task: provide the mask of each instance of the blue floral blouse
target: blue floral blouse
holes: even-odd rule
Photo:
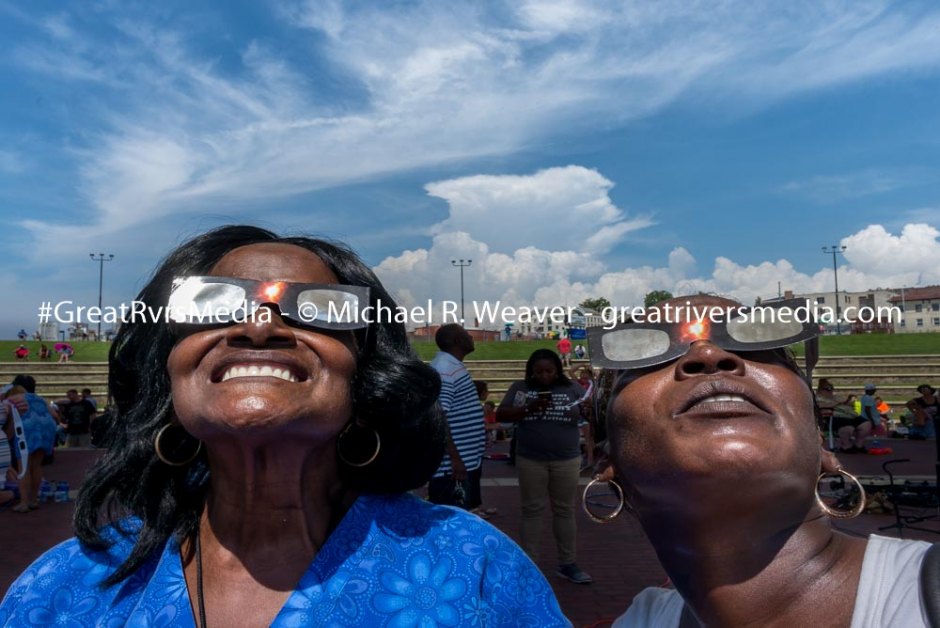
[[[376,626],[432,628],[438,626],[570,626],[543,575],[513,541],[484,521],[459,509],[432,505],[408,494],[391,496],[361,495],[328,539],[271,625],[276,626]],[[162,552],[122,583],[103,590],[98,586],[129,554],[134,542],[111,527],[107,533],[116,543],[106,552],[88,552],[73,538],[46,552],[17,579],[0,605],[0,626],[195,626],[183,572],[178,542],[170,539]]]

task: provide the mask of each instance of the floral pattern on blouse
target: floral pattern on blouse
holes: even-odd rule
[[[375,626],[416,627],[570,626],[543,575],[513,541],[484,521],[461,510],[431,504],[410,495],[363,495],[358,499],[328,539],[272,623],[276,627],[322,626],[327,627]],[[104,536],[115,543],[108,551],[91,552],[72,539],[45,553],[16,580],[0,605],[0,626],[93,626],[107,628],[122,626],[195,626],[177,541],[170,539],[161,553],[150,560],[128,579],[104,590],[98,585],[128,557],[134,540],[111,527]]]

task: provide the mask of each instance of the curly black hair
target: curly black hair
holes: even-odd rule
[[[156,433],[172,420],[171,381],[166,367],[169,354],[182,334],[164,320],[135,320],[122,324],[109,353],[109,403],[104,445],[108,450],[83,483],[77,500],[74,525],[78,539],[92,550],[104,550],[112,544],[102,536],[102,522],[118,525],[129,515],[141,520],[133,550],[123,564],[102,583],[105,587],[125,580],[160,550],[172,534],[181,541],[195,533],[204,504],[211,471],[204,452],[186,467],[171,467],[158,460],[153,446]],[[363,492],[398,493],[422,486],[439,466],[444,450],[443,418],[437,403],[441,382],[436,372],[416,357],[401,323],[377,322],[357,337],[359,351],[356,377],[352,383],[353,415],[356,424],[373,428],[382,438],[379,458],[361,469],[340,463],[340,475],[346,487]],[[182,276],[208,274],[224,255],[239,247],[260,243],[280,243],[298,246],[315,253],[344,284],[369,287],[371,306],[395,304],[370,268],[350,249],[339,243],[302,236],[281,237],[255,226],[225,226],[191,239],[172,251],[156,270],[136,299],[156,311],[167,304],[173,280]]]

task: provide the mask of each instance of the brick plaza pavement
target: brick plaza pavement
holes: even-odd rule
[[[579,511],[578,528],[578,562],[596,581],[590,585],[576,585],[557,577],[549,515],[546,507],[540,565],[554,589],[564,611],[576,626],[606,626],[625,609],[633,595],[645,587],[663,584],[666,577],[638,524],[627,515],[608,525],[595,524]],[[17,575],[47,548],[71,536],[70,520],[75,502],[44,504],[40,510],[21,515],[5,509],[0,514],[0,536],[5,540],[0,555],[0,594],[4,593]],[[896,452],[891,456],[843,456],[842,460],[848,470],[861,476],[882,475],[881,464],[887,459],[910,458],[911,462],[894,466],[897,473],[910,476],[932,477],[934,472],[935,445],[931,442],[886,441]],[[499,509],[499,514],[489,520],[517,541],[520,516],[514,468],[501,461],[486,461],[484,469],[484,502]],[[56,462],[43,468],[46,479],[68,481],[74,494],[86,470],[100,454],[96,450],[63,450],[56,452]],[[840,522],[836,525],[853,534],[868,534],[894,522],[894,516],[867,514],[847,522]],[[905,530],[904,538],[919,538],[930,541],[940,541],[940,534]],[[930,521],[918,525],[940,531],[940,522]],[[582,479],[583,485],[589,479],[586,475]],[[893,536],[893,530],[882,533]]]

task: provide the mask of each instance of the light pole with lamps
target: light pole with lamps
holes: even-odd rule
[[[837,328],[837,335],[841,335],[840,310],[839,300],[838,279],[836,254],[840,253],[844,253],[847,247],[843,245],[843,246],[832,245],[831,247],[822,247],[824,254],[832,254],[833,263],[835,290],[835,313]]]
[[[466,260],[461,259],[457,260],[452,260],[452,266],[460,268],[460,278],[461,318],[461,322],[463,325],[465,321],[464,300],[464,268],[468,267],[472,264],[472,260],[468,259]]]
[[[111,254],[98,253],[96,257],[94,253],[89,253],[91,260],[99,262],[99,282],[98,309],[99,317],[97,331],[96,340],[101,341],[101,316],[102,302],[103,280],[103,266],[104,262],[112,261],[115,255]]]

